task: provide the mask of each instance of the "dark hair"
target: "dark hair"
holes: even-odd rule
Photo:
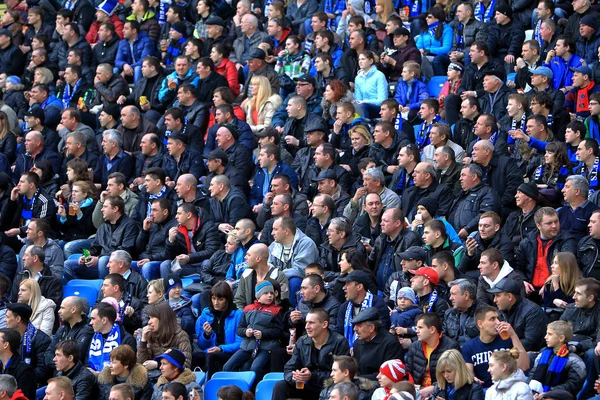
[[[82,70],[81,66],[74,64],[70,64],[65,68],[69,68],[71,71],[71,73],[76,75],[79,77],[83,76],[82,75]],[[77,119],[79,122],[79,115],[77,111]]]
[[[592,149],[593,151],[593,155],[598,158],[599,150],[599,145],[597,141],[595,139],[591,138],[586,138],[581,142],[583,142],[586,149]]]
[[[593,295],[596,302],[600,295],[600,282],[593,278],[582,278],[576,282],[576,286],[585,286],[585,290],[584,293],[586,296]]]
[[[328,44],[329,46],[333,46],[334,42],[334,36],[332,32],[328,30],[324,30],[319,32],[318,32],[314,35],[320,37],[323,39],[327,39]]]
[[[186,387],[184,384],[177,382],[172,382],[170,383],[169,383],[164,387],[163,392],[167,392],[171,394],[172,394],[175,399],[179,399],[180,396],[184,400],[188,400],[188,392]],[[206,2],[208,0],[201,0]]]
[[[109,281],[112,286],[117,286],[119,287],[119,291],[123,293],[124,292],[126,291],[126,284],[127,284],[125,279],[121,274],[115,273],[108,273],[110,274],[106,275],[104,279]]]
[[[136,20],[127,20],[123,23],[125,24],[129,24],[131,29],[136,30],[137,33],[139,34],[141,27],[140,23]]]
[[[224,43],[216,43],[212,46],[212,50],[213,49],[223,56],[223,58],[229,58],[229,57],[231,53],[231,47]]]
[[[159,74],[161,73],[163,69],[160,63],[159,59],[153,56],[146,56],[148,57],[144,58],[143,62],[146,62],[149,67],[153,67]]]
[[[433,108],[436,114],[438,114],[440,109],[440,105],[438,100],[436,99],[429,98],[424,100],[423,100],[421,104],[423,104],[430,108]]]
[[[36,230],[39,231],[43,232],[44,235],[47,239],[51,233],[51,228],[50,224],[47,220],[39,218],[32,218],[31,222],[35,222],[36,226]]]
[[[496,248],[489,248],[481,253],[481,257],[485,256],[487,257],[490,264],[497,263],[501,269],[504,263],[504,258],[501,252]]]
[[[150,175],[153,179],[159,179],[162,185],[163,184],[164,186],[166,179],[166,174],[163,168],[157,167],[151,167],[146,170],[145,175],[146,176]]]
[[[107,201],[110,203],[111,207],[115,207],[118,209],[119,213],[124,214],[125,210],[125,204],[123,199],[119,196],[108,196],[105,201]]]
[[[494,312],[497,314],[499,313],[498,309],[492,306],[488,305],[482,305],[475,313],[475,320],[478,321],[482,321],[484,320],[486,315],[490,312]]]
[[[73,340],[66,340],[59,342],[56,346],[56,350],[61,350],[62,354],[66,357],[73,356],[73,363],[77,363],[80,359],[80,355],[79,346],[77,342]]]
[[[454,257],[450,251],[445,250],[434,254],[431,258],[437,260],[442,264],[448,264],[450,268],[454,269],[455,267],[455,261]]]
[[[231,90],[232,89],[227,86],[223,86],[216,88],[213,93],[213,95],[218,92],[223,100],[226,104],[232,104],[235,99],[233,94]]]
[[[582,139],[586,136],[587,130],[586,126],[583,122],[576,119],[568,123],[566,127],[568,129],[570,128],[574,133],[579,131],[580,135],[581,140]],[[589,97],[591,98],[593,95]]]
[[[358,364],[357,360],[352,357],[343,355],[339,356],[333,356],[333,362],[338,362],[338,367],[342,372],[347,370],[349,373],[349,379],[353,380],[358,370]]]
[[[204,65],[202,66],[207,67],[211,70],[209,71],[214,71],[214,64],[213,60],[209,57],[203,57],[199,59],[198,63]]]
[[[34,167],[39,169],[42,171],[42,175],[40,179],[40,186],[48,182],[55,176],[52,165],[48,159],[37,158],[34,163]]]
[[[9,279],[9,278],[2,274],[0,274],[0,296],[3,296],[8,290],[11,286],[11,282]]]
[[[26,171],[21,174],[22,178],[24,176],[28,183],[34,183],[34,184],[38,189],[40,185],[40,177],[35,173],[31,171]]]
[[[544,91],[539,91],[535,93],[534,93],[530,99],[530,103],[534,101],[535,101],[540,105],[549,110],[552,110],[554,103],[554,101],[552,97],[548,92]]]
[[[196,207],[193,203],[191,203],[185,202],[178,206],[180,207],[184,213],[190,213],[195,217],[197,218],[198,216],[198,211]]]
[[[20,346],[21,340],[21,336],[19,332],[14,329],[6,328],[2,328],[4,329],[0,329],[0,333],[2,336],[3,341],[9,343],[10,351],[14,354],[18,354]]]
[[[490,52],[486,42],[485,41],[477,40],[471,44],[471,47],[475,46],[478,51],[483,51],[483,52],[485,56],[489,56]]]
[[[443,8],[442,8],[438,6],[432,6],[427,12],[427,14],[431,14],[432,15],[437,19],[439,20],[439,23],[435,31],[435,37],[438,41],[442,38],[446,17],[446,13]]]
[[[232,290],[230,285],[225,281],[219,281],[211,288],[210,293],[210,297],[224,298],[227,299],[228,308],[227,309],[227,313],[235,309],[234,299]],[[208,305],[209,311],[214,314],[215,310],[211,300]]]
[[[101,302],[96,304],[93,308],[93,310],[96,310],[99,318],[101,319],[103,318],[107,318],[110,323],[113,325],[117,317],[117,312],[115,308],[110,304]]]
[[[569,48],[569,52],[573,54],[577,53],[576,52],[576,44],[575,40],[571,37],[567,35],[562,35],[564,36],[559,36],[557,40],[562,40],[563,42],[563,46]]]
[[[438,333],[442,333],[442,322],[439,316],[435,313],[425,313],[420,315],[419,315],[416,320],[417,321],[421,320],[428,328],[433,327],[435,327]]]
[[[234,400],[255,400],[254,395],[249,391],[243,391],[238,387],[234,385],[227,385],[229,386],[224,386],[219,389],[217,393],[217,397],[221,399]]]
[[[147,308],[147,313],[149,318],[157,317],[160,323],[157,331],[150,332],[148,336],[148,343],[151,343],[160,345],[164,345],[168,344],[181,328],[177,321],[177,316],[167,301],[150,305]]]

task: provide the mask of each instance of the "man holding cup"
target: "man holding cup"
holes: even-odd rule
[[[349,355],[349,344],[343,336],[329,329],[329,314],[322,309],[313,309],[306,315],[306,335],[299,338],[293,350],[292,357],[286,364],[284,370],[284,380],[277,383],[273,391],[273,398],[296,398],[310,400],[318,398],[323,385],[323,381],[330,376],[334,356]],[[318,359],[316,364],[310,354],[318,354]]]

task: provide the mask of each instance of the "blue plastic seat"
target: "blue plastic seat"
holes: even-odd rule
[[[67,260],[77,260],[84,254],[71,254],[68,258]]]
[[[251,385],[246,382],[242,380],[236,379],[215,379],[213,374],[213,378],[208,381],[204,387],[204,400],[218,400],[217,391],[222,387],[232,385],[239,387],[243,391],[250,390]]]
[[[263,381],[268,380],[283,380],[284,378],[284,373],[280,372],[269,372],[271,373],[267,373],[263,378]]]
[[[206,373],[202,371],[194,371],[194,373],[196,377],[196,382],[198,385],[202,385],[204,382],[206,378]]]
[[[256,388],[255,397],[256,400],[271,400],[272,398],[274,386],[280,381],[278,380],[264,380],[259,382]]]
[[[96,302],[98,296],[98,292],[93,286],[89,285],[79,285],[73,284],[70,282],[63,288],[63,297],[74,296],[81,297],[85,298],[88,302],[90,306],[93,306]]]
[[[439,95],[444,85],[448,80],[448,76],[433,76],[427,85],[427,89],[429,94],[431,98],[437,98]]]
[[[88,286],[92,287],[98,291],[100,291],[101,288],[103,283],[103,279],[89,279],[91,280],[83,279],[74,279],[68,282],[68,284],[72,284],[78,286]]]
[[[514,82],[516,78],[516,72],[514,72],[507,75],[506,83],[507,82],[511,81]]]
[[[213,375],[211,379],[233,379],[242,381],[247,382],[250,387],[255,380],[256,376],[255,372],[251,371],[242,371],[238,372],[234,371],[220,371],[222,372],[217,372]]]

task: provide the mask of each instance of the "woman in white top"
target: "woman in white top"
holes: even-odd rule
[[[56,305],[53,300],[48,299],[41,295],[40,285],[34,279],[30,278],[22,281],[19,286],[18,301],[20,303],[28,304],[32,310],[32,314],[30,321],[36,329],[38,329],[45,333],[51,337],[55,319],[55,314],[54,312]]]

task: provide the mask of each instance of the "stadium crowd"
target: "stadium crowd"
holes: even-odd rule
[[[393,400],[600,399],[600,2],[585,0],[254,0],[6,0],[0,11],[0,400],[201,400],[204,392],[193,371],[203,369],[208,382],[219,371],[253,371],[257,375],[250,392],[229,384],[218,391],[219,400],[254,400],[253,390],[267,372],[284,372],[273,388],[272,399]],[[97,299],[71,295],[73,286],[97,289]]]

